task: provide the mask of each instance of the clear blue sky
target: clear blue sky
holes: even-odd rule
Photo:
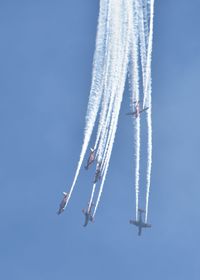
[[[199,199],[200,195],[199,148],[200,139],[199,124],[199,83],[200,55],[199,16],[200,4],[199,0],[192,1],[180,0],[155,1],[155,17],[153,63],[153,173],[150,200],[149,221],[153,226],[151,230],[144,231],[142,237],[138,238],[136,228],[129,225],[128,220],[134,216],[133,169],[133,154],[131,122],[125,115],[128,107],[128,91],[122,106],[118,131],[104,193],[94,224],[83,229],[83,217],[81,210],[86,206],[91,187],[93,171],[82,171],[68,208],[59,218],[56,213],[63,191],[68,190],[73,178],[81,147],[85,116],[90,86],[93,54],[95,41],[99,1],[7,0],[1,0],[0,5],[0,149],[0,278],[8,280],[27,280],[83,279],[92,280],[113,279],[118,280],[147,279],[178,280],[200,280],[199,258],[200,214]]]

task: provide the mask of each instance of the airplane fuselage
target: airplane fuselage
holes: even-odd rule
[[[138,118],[141,113],[149,109],[149,107],[147,107],[143,109],[140,110],[140,106],[139,102],[134,102],[136,103],[135,106],[135,111],[130,113],[127,113],[127,115],[131,115],[136,117],[134,118]]]
[[[90,213],[85,213],[85,222],[83,226],[86,227],[88,224],[90,215],[88,214]]]
[[[94,150],[92,151],[91,152],[88,159],[87,164],[85,167],[86,171],[94,161],[95,159],[95,150]]]
[[[67,194],[65,195],[64,196],[64,197],[61,202],[59,208],[58,212],[57,213],[58,215],[62,213],[64,210],[65,206],[67,202],[68,194]]]
[[[95,183],[99,180],[100,180],[101,177],[100,172],[101,172],[100,169],[98,169],[95,174],[94,183]]]
[[[86,227],[87,226],[89,221],[93,222],[92,212],[92,208],[93,204],[90,204],[92,205],[88,208],[90,209],[85,210],[84,208],[82,211],[85,216],[85,222],[83,226]]]
[[[135,117],[137,118],[139,116],[140,112],[140,107],[138,102],[135,107]]]

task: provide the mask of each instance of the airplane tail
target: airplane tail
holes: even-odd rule
[[[62,211],[60,208],[57,212],[57,215],[59,215],[65,210]]]
[[[145,213],[145,210],[139,208],[138,211],[138,212]]]

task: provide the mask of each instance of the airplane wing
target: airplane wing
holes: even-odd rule
[[[134,115],[132,116],[136,115],[136,112],[128,112],[130,113],[126,113],[126,115]]]
[[[140,113],[149,109],[149,107],[147,107],[141,110],[140,109]]]
[[[144,224],[144,227],[149,228],[151,227],[151,224]]]
[[[130,220],[130,222],[129,220],[130,224],[133,224],[137,226],[140,224],[136,221]]]

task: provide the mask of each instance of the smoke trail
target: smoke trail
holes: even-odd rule
[[[93,215],[93,218],[96,214],[96,212],[99,204],[103,189],[104,184],[108,169],[111,155],[112,150],[114,142],[117,126],[117,125],[121,103],[123,95],[123,92],[124,88],[123,88],[116,98],[117,100],[116,104],[115,104],[117,108],[113,110],[115,111],[115,115],[112,120],[113,122],[112,127],[110,127],[111,136],[110,138],[108,150],[106,155],[105,164],[102,180],[98,196]],[[121,82],[124,87],[125,81],[125,77],[124,78]],[[124,77],[125,75],[125,73],[124,72]]]
[[[131,100],[131,107],[134,112],[135,110],[135,103],[133,102],[138,102],[139,100],[139,78],[138,57],[138,7],[137,0],[133,2],[132,10],[133,12],[131,19],[133,28],[132,28],[131,32],[132,34],[130,60],[132,68],[131,70],[130,68],[131,74],[130,76],[131,80],[131,89],[132,93]],[[133,120],[134,127],[135,133],[135,186],[136,208],[136,220],[138,220],[139,197],[139,190],[140,168],[140,114],[138,117]]]
[[[129,16],[126,23],[127,27],[126,33],[125,33],[127,37],[125,41],[126,42],[124,46],[122,46],[123,54],[123,62],[121,70],[122,70],[121,74],[118,78],[120,79],[114,82],[118,83],[118,87],[119,87],[116,93],[115,105],[113,109],[114,109],[114,114],[112,117],[112,119],[109,134],[111,135],[108,149],[105,161],[105,171],[104,171],[102,180],[97,200],[93,214],[93,218],[96,214],[96,213],[100,200],[103,189],[104,184],[108,169],[111,154],[114,142],[117,126],[120,109],[123,96],[124,89],[126,77],[128,61],[129,46],[129,42],[128,38],[130,29]],[[128,11],[126,3],[128,1],[124,2],[122,2],[120,8],[121,6],[122,11],[125,11],[124,14],[124,18],[126,17],[126,13],[125,12]]]
[[[105,155],[105,150],[106,142],[109,142],[108,138],[108,132],[111,132],[112,129],[110,123],[111,125],[111,120],[113,115],[112,113],[113,109],[116,105],[116,93],[118,89],[118,83],[115,81],[118,81],[120,77],[121,72],[120,71],[123,64],[123,60],[124,56],[121,50],[122,41],[124,46],[124,39],[122,35],[124,30],[122,30],[121,21],[124,17],[122,15],[122,9],[119,9],[120,5],[116,5],[116,1],[113,1],[113,8],[112,12],[113,22],[113,49],[111,63],[110,71],[108,74],[108,83],[106,95],[107,93],[110,97],[108,110],[105,115],[107,117],[105,118],[103,127],[99,144],[97,156],[99,162],[103,163],[102,156],[103,150]],[[101,174],[103,174],[102,167],[103,166],[101,163]]]
[[[144,5],[144,9],[140,4],[139,7],[139,33],[140,53],[142,70],[143,86],[143,92],[145,91],[146,75],[147,52],[146,47],[147,49],[147,42],[146,38],[148,37],[148,29],[144,27],[146,26],[145,22],[147,22],[147,17],[145,20],[145,16],[147,16],[146,5],[146,4],[143,4]],[[144,15],[144,10],[146,11],[146,15]],[[146,0],[145,1],[145,3],[146,3]]]
[[[96,186],[96,182],[95,184],[94,182],[91,195],[88,206],[88,210],[92,208],[91,207],[93,200],[94,195]]]
[[[108,137],[108,133],[110,129],[110,125],[112,117],[112,112],[115,100],[116,93],[117,87],[115,81],[118,79],[119,75],[120,74],[113,69],[116,73],[112,82],[111,80],[111,85],[110,89],[108,86],[108,95],[110,92],[110,99],[108,111],[107,110],[105,122],[103,127],[101,136],[99,144],[98,152],[97,157],[98,157],[98,161],[101,162],[102,160],[102,155],[104,150],[105,152],[106,148],[106,144]],[[119,64],[115,64],[115,69],[120,69],[120,65]],[[118,57],[117,61],[118,61],[122,62],[121,61]]]
[[[148,45],[148,41],[149,29],[149,24],[148,20],[149,16],[149,11],[148,6],[149,8],[149,1],[145,0],[143,0],[141,3],[142,7],[141,7],[143,11],[143,18],[144,32],[145,36],[146,46]]]
[[[118,88],[118,82],[120,78],[119,74],[120,76],[119,70],[117,73],[117,69],[120,70],[124,60],[124,49],[126,45],[126,43],[128,39],[128,44],[130,44],[130,36],[127,36],[127,30],[128,18],[127,14],[131,11],[129,2],[126,0],[123,2],[122,0],[120,12],[119,19],[120,24],[118,29],[117,30],[119,35],[121,35],[121,49],[118,54],[118,58],[115,60],[119,62],[118,63],[117,67],[115,67],[115,71],[116,73],[115,78],[113,82],[113,89],[111,89],[113,99],[112,100],[114,103],[114,98],[116,98],[116,93],[115,91],[117,90],[116,85]],[[109,133],[108,135],[108,130],[104,138],[104,145],[102,151],[104,151],[103,153],[102,162],[102,166],[101,170],[103,174],[105,167],[105,160],[110,141],[110,140],[112,133],[112,125],[113,121],[109,126],[107,121],[107,124],[106,122],[107,128],[109,127]],[[107,119],[110,124],[110,119],[113,119],[114,114],[113,110],[113,106],[117,106],[112,104],[111,102],[109,109],[108,116],[107,114]]]
[[[154,7],[154,0],[151,0],[150,11],[150,22],[149,41],[148,48],[146,72],[146,83],[145,94],[147,99],[148,97],[148,101],[149,109],[147,113],[147,117],[148,137],[148,150],[147,171],[147,186],[146,197],[145,222],[147,222],[148,214],[149,197],[150,189],[151,178],[152,158],[152,121],[151,112],[152,108],[151,95],[152,90],[151,81],[151,63],[152,53],[153,33],[153,27]],[[145,105],[145,101],[144,99],[144,103]]]
[[[105,139],[107,134],[108,127],[110,122],[111,113],[111,109],[113,105],[115,92],[114,92],[113,88],[117,87],[116,86],[114,81],[115,81],[120,65],[119,64],[120,59],[119,52],[120,43],[119,32],[119,7],[114,0],[111,6],[111,18],[110,22],[111,42],[112,42],[111,47],[112,51],[110,53],[110,57],[108,62],[109,66],[110,67],[107,67],[106,79],[105,92],[104,91],[105,98],[105,102],[106,103],[102,102],[103,104],[101,110],[101,115],[99,124],[98,129],[99,132],[97,136],[96,145],[97,145],[100,137],[100,140],[99,145],[97,153],[97,157],[100,161],[101,159],[101,155],[104,148]]]
[[[97,133],[96,140],[94,148],[96,150],[103,127],[105,119],[107,109],[109,102],[110,95],[106,94],[107,88],[108,79],[108,75],[110,64],[110,57],[112,50],[112,43],[111,45],[112,40],[111,35],[112,37],[111,26],[111,22],[110,18],[111,14],[111,0],[108,4],[108,12],[106,26],[106,35],[107,41],[106,39],[105,54],[104,53],[105,57],[104,63],[105,63],[104,67],[103,84],[103,96],[102,100],[101,111],[100,115],[98,128]]]
[[[145,86],[144,95],[143,108],[146,107],[147,99],[150,91],[151,75],[151,69],[152,53],[153,35],[153,26],[154,8],[154,0],[151,0],[150,5],[150,27],[149,31],[148,46],[147,55],[146,72],[146,77]]]
[[[107,173],[110,160],[110,158],[114,142],[115,135],[117,127],[117,122],[120,108],[116,108],[118,109],[115,115],[118,115],[112,118],[112,123],[113,121],[112,127],[110,127],[110,133],[111,137],[110,138],[108,150],[106,155],[104,171],[103,172],[102,181],[101,183],[99,192],[93,215],[94,218],[99,204],[103,189],[103,188]],[[120,97],[118,97],[117,100],[119,100],[118,104],[116,103],[115,105],[117,106],[119,104],[120,100]],[[122,91],[121,94],[121,98],[122,100],[123,93]],[[121,106],[121,103],[120,104]],[[116,109],[115,110],[116,112]]]
[[[107,115],[107,119],[106,126],[109,127],[109,132],[108,134],[108,129],[104,137],[100,157],[102,160],[101,172],[104,173],[105,167],[105,160],[108,148],[110,143],[110,139],[112,134],[113,121],[114,115],[114,108],[116,105],[116,93],[118,89],[118,84],[116,81],[120,80],[119,79],[120,72],[115,70],[116,75],[115,73],[114,81],[112,81],[111,96],[112,94],[112,102],[110,102],[109,110]],[[125,11],[125,7],[124,10],[122,8],[119,17],[120,18],[122,19],[120,23],[122,29],[118,28],[118,33],[119,35],[121,30],[121,38],[120,43],[121,41],[121,46],[126,39],[127,38],[122,35],[126,34],[126,30],[127,28],[123,22]],[[120,70],[122,65],[123,65],[124,53],[124,49],[123,51],[121,47],[115,59],[118,63],[115,68],[116,69]]]
[[[115,94],[115,101],[112,107],[112,109],[110,119],[111,119],[110,122],[109,130],[104,140],[104,150],[101,152],[103,152],[102,159],[101,173],[103,174],[104,173],[107,160],[108,150],[110,145],[112,134],[114,123],[116,112],[116,108],[115,110],[117,103],[117,93],[116,91]],[[116,90],[117,91],[117,87]]]
[[[147,223],[148,214],[149,200],[150,187],[151,181],[151,177],[152,159],[152,120],[151,113],[152,115],[151,109],[152,111],[151,98],[151,94],[149,97],[149,109],[147,113],[147,117],[148,133],[148,151],[147,168],[147,182],[146,199],[145,222]]]
[[[84,134],[84,138],[81,152],[80,157],[78,164],[73,182],[69,193],[67,202],[65,206],[66,207],[70,199],[72,193],[79,174],[80,170],[91,136],[94,126],[98,111],[102,95],[103,89],[102,83],[104,71],[104,64],[105,44],[106,32],[106,27],[105,23],[107,19],[108,7],[107,0],[100,0],[100,10],[99,14],[97,34],[95,51],[94,58],[93,73],[91,89],[89,99],[88,107],[86,117],[86,122]]]

